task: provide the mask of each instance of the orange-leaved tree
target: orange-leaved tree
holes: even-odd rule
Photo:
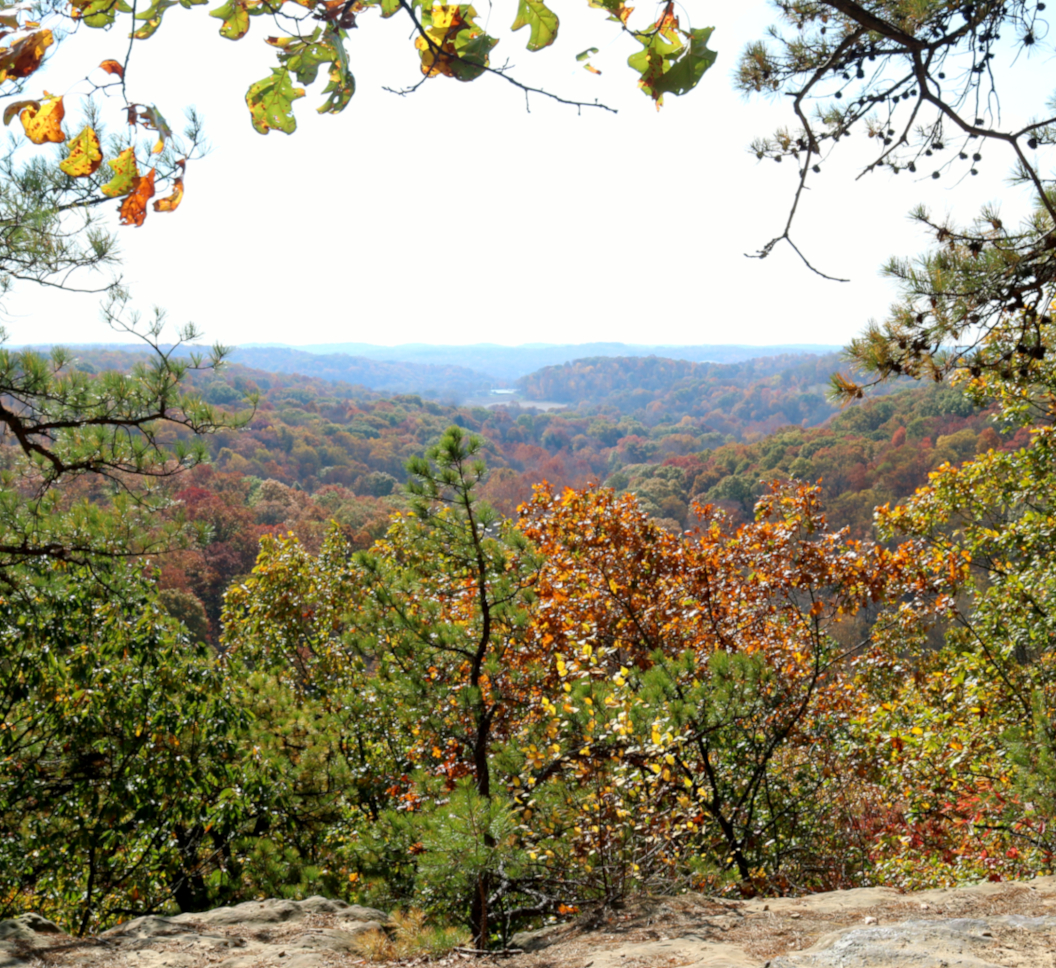
[[[671,534],[646,517],[633,497],[602,490],[556,493],[542,487],[521,524],[546,561],[537,583],[533,631],[553,656],[547,687],[540,696],[539,722],[548,722],[547,745],[529,748],[525,776],[541,858],[555,866],[558,840],[613,889],[623,877],[693,870],[702,878],[723,878],[731,869],[740,880],[816,888],[852,880],[861,871],[836,851],[825,854],[834,812],[853,830],[857,820],[853,798],[840,802],[835,749],[858,702],[853,671],[918,629],[925,615],[951,607],[924,548],[913,544],[890,550],[827,531],[816,487],[792,483],[775,487],[758,503],[755,521],[735,529],[720,510],[698,506],[701,528],[682,535]],[[574,809],[588,815],[581,821],[568,816],[569,798],[550,799],[534,791],[557,774],[577,783],[594,776],[596,783]],[[853,637],[855,613],[883,602],[892,603],[884,614]],[[944,557],[947,569],[964,569],[954,553]]]

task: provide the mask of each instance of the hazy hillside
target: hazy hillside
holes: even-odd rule
[[[490,376],[459,365],[402,361],[390,362],[337,352],[324,355],[286,347],[239,347],[232,355],[232,361],[259,370],[284,373],[297,373],[307,376],[361,385],[380,392],[397,393],[416,393],[432,398],[458,398],[487,392],[495,382]]]

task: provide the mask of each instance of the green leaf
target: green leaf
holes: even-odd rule
[[[392,16],[400,10],[399,0],[381,0],[381,16],[386,19]]]
[[[83,6],[78,3],[73,8],[80,11],[80,19],[88,26],[94,28],[103,28],[113,24],[117,13],[131,13],[133,8],[121,0],[96,0],[92,0]]]
[[[280,63],[295,76],[298,82],[306,85],[314,83],[317,78],[319,68],[322,64],[334,62],[338,55],[333,46],[325,41],[318,41],[322,30],[317,27],[310,37],[304,38],[293,37],[279,38],[269,37],[266,42],[280,49],[279,58]]]
[[[134,20],[147,21],[144,25],[133,33],[134,39],[146,39],[153,35],[160,25],[165,11],[170,8],[178,5],[178,0],[156,0],[153,4],[141,13],[135,14]],[[100,7],[101,3],[97,3],[92,5]]]
[[[417,37],[414,44],[420,52],[423,73],[429,76],[442,74],[464,81],[474,80],[484,72],[489,63],[489,51],[498,43],[497,39],[489,36],[475,23],[476,11],[470,4],[440,5],[422,13],[422,24],[430,41]]]
[[[704,28],[687,32],[680,30],[678,19],[669,8],[648,31],[635,31],[635,38],[643,45],[643,49],[628,58],[628,64],[641,75],[638,86],[656,102],[658,108],[662,105],[664,92],[682,94],[693,88],[703,74],[714,62],[716,53],[707,49],[706,43],[714,28]]]
[[[326,101],[317,109],[319,113],[340,113],[347,105],[355,92],[355,81],[353,76],[350,72],[342,70],[336,62],[332,67],[330,73],[330,80],[323,93],[329,95]]]
[[[594,47],[591,47],[576,55],[577,62],[583,62],[589,60],[590,57],[598,53],[598,48]]]
[[[139,177],[138,169],[133,147],[128,147],[115,159],[106,162],[114,172],[112,179],[101,188],[101,192],[108,197],[113,198],[129,194],[134,188]]]
[[[228,0],[228,2],[210,12],[208,16],[224,20],[220,30],[221,36],[231,40],[240,40],[249,30],[249,10],[245,0]]]
[[[246,99],[254,128],[261,134],[268,134],[273,128],[291,134],[296,128],[296,121],[292,113],[292,102],[305,95],[304,88],[293,88],[289,71],[285,67],[272,68],[271,76],[252,84],[247,92]]]
[[[683,53],[678,58],[653,85],[655,91],[683,95],[695,87],[703,75],[714,63],[718,53],[708,49],[707,42],[715,28],[690,29],[689,40]]]
[[[332,45],[336,58],[331,64],[328,84],[323,93],[328,95],[327,100],[317,109],[319,113],[339,113],[346,107],[355,92],[355,81],[348,64],[347,52],[344,46],[344,31],[335,35]]]
[[[516,31],[529,25],[531,29],[527,50],[538,51],[552,44],[557,36],[559,21],[557,15],[540,0],[520,0],[516,19],[511,27],[511,31]]]
[[[633,11],[633,8],[625,6],[622,0],[588,0],[589,6],[609,11],[609,20],[620,22],[626,24],[628,18]]]
[[[461,43],[462,34],[469,34],[469,30],[459,34],[459,40],[456,40],[456,49],[462,60],[451,62],[451,71],[453,76],[460,81],[471,81],[482,75],[489,62],[488,53],[498,43],[498,39],[482,33]]]

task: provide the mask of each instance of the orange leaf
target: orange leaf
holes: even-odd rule
[[[26,134],[30,141],[38,145],[50,142],[61,143],[66,140],[66,135],[62,130],[61,123],[64,117],[63,96],[52,96],[45,91],[45,98],[39,109],[28,105],[19,115]]]
[[[171,212],[176,210],[181,202],[184,193],[183,182],[182,178],[178,177],[174,180],[172,193],[169,196],[159,199],[153,203],[154,210],[158,212]]]
[[[122,65],[118,61],[111,59],[102,61],[99,66],[101,69],[110,74],[114,74],[123,79],[124,69]]]
[[[145,176],[137,178],[133,190],[125,199],[120,208],[120,216],[121,224],[141,226],[145,220],[147,203],[155,195],[154,182],[156,169],[152,168]]]

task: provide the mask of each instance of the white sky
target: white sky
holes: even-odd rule
[[[829,164],[802,206],[796,240],[818,267],[853,281],[841,285],[813,277],[786,246],[763,262],[744,258],[781,230],[791,198],[795,166],[758,162],[745,151],[750,139],[790,120],[785,105],[740,99],[730,83],[739,50],[773,19],[763,0],[703,4],[692,7],[694,26],[714,24],[718,61],[696,90],[656,111],[624,63],[634,46],[582,0],[552,4],[563,20],[555,47],[535,55],[523,50],[528,30],[509,35],[516,0],[497,0],[492,15],[502,37],[492,63],[511,58],[521,79],[572,98],[605,100],[620,113],[582,112],[533,97],[529,115],[522,94],[495,76],[464,85],[441,76],[405,99],[381,90],[415,83],[418,63],[405,20],[366,13],[352,35],[351,56],[359,90],[342,116],[318,116],[322,83],[295,104],[299,131],[258,136],[250,127],[243,92],[271,68],[274,50],[262,43],[272,24],[260,17],[240,43],[221,39],[205,8],[171,9],[155,38],[137,45],[129,75],[132,99],[157,103],[175,127],[185,104],[201,110],[215,151],[188,171],[186,200],[175,215],[150,214],[142,229],[121,228],[125,278],[142,306],[163,305],[174,322],[196,321],[211,339],[227,342],[496,343],[618,341],[633,343],[843,343],[873,316],[882,316],[894,291],[877,273],[886,256],[918,252],[923,240],[904,216],[919,201],[969,214],[978,202],[1017,195],[1002,185],[1009,161],[990,148],[979,176],[952,193],[952,181],[879,174],[854,183],[855,166],[875,144],[859,136],[847,145],[846,165]],[[113,341],[113,333],[97,319],[97,297],[23,289],[7,302],[12,342]],[[84,30],[61,45],[40,84],[59,93],[103,58],[124,56],[120,34]],[[601,78],[584,72],[573,56],[596,45]]]

